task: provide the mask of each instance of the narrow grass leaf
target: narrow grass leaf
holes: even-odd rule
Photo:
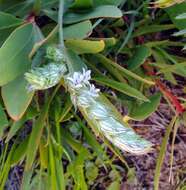
[[[150,85],[154,85],[155,84],[154,82],[143,78],[128,70],[116,63],[111,60],[100,54],[96,54],[94,55],[100,62],[100,63],[104,62],[108,64],[109,65],[111,65],[118,69],[122,74],[123,72],[124,77],[126,75],[131,77],[137,80]]]
[[[168,140],[172,129],[174,125],[177,118],[177,116],[174,116],[166,130],[166,132],[161,145],[160,150],[156,163],[155,173],[154,180],[154,190],[159,190],[160,175],[162,166],[166,151]]]
[[[27,171],[31,168],[35,158],[40,142],[42,134],[43,129],[45,124],[45,120],[47,116],[49,107],[50,101],[48,101],[43,108],[40,115],[33,125],[32,133],[31,134],[29,140],[28,149],[27,149],[25,170]]]
[[[11,160],[10,162],[11,166],[13,166],[17,164],[24,159],[24,158],[26,154],[28,144],[29,140],[29,137],[28,137],[18,145],[15,150],[12,157],[11,156]]]
[[[141,92],[132,87],[127,84],[115,81],[105,77],[100,77],[98,78],[94,78],[95,81],[104,85],[106,85],[129,96],[136,98],[140,100],[147,101],[149,101]]]
[[[9,124],[7,117],[5,113],[1,104],[0,105],[0,139],[2,136],[4,131]]]

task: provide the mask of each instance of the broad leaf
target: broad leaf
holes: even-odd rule
[[[85,20],[93,19],[102,17],[111,18],[120,18],[122,16],[122,12],[116,6],[106,5],[102,5],[104,6],[100,6],[92,10],[87,12],[88,13],[75,13],[69,12],[64,15],[64,24],[70,24],[78,22]],[[57,22],[57,17],[58,19],[57,13],[56,11],[46,10],[44,10],[44,13],[49,17],[55,21]]]
[[[27,83],[23,75],[21,75],[7,84],[2,87],[2,94],[5,105],[8,112],[11,118],[15,119],[13,120],[18,120],[22,117],[30,103],[34,94],[33,92],[28,92],[27,87],[28,84]],[[30,51],[34,43],[35,43],[43,39],[43,37],[38,27],[34,25],[32,30],[33,32],[33,34],[31,38],[30,44],[25,44],[29,46],[30,46]],[[26,59],[29,64],[28,58],[26,52],[24,52],[24,50],[22,55],[20,55],[27,65],[28,65],[26,62]],[[18,57],[17,62],[19,59]],[[11,62],[14,63],[14,61]]]
[[[34,93],[32,92],[28,92],[27,88],[26,87],[27,83],[23,76],[20,76],[15,80],[2,87],[2,95],[5,106],[7,111],[11,118],[15,120],[19,120],[22,116],[26,110],[32,99]]]
[[[150,56],[151,52],[150,53],[150,48],[149,48],[145,46],[141,46],[137,48],[134,54],[130,60],[128,62],[128,69],[133,70],[134,70],[144,63],[146,59]]]
[[[23,23],[23,20],[17,18],[10,14],[6,13],[0,11],[0,25],[1,23],[0,27],[0,31],[1,30],[6,28],[15,27]]]
[[[12,15],[2,12],[0,12],[0,47],[3,43],[15,28],[16,27],[23,23],[23,20],[17,18]]]
[[[125,0],[100,0],[102,1],[98,0],[94,0],[94,4],[97,6],[104,5],[108,5],[108,4],[112,5],[116,5],[117,6],[121,4],[121,3],[127,1]]]
[[[73,4],[72,4],[70,8],[75,9],[84,9],[91,8],[93,5],[93,0],[75,0]]]
[[[143,103],[140,105],[139,106],[135,105],[132,110],[130,114],[129,115],[132,119],[140,121],[145,119],[150,116],[153,112],[155,112],[160,102],[161,96],[160,94],[156,94],[149,97],[150,102],[147,102]]]
[[[33,45],[33,38],[34,34],[33,25],[31,24],[26,24],[14,30],[14,31],[5,42],[0,49],[0,86],[4,85],[11,81],[20,75],[26,70],[30,67],[30,63],[28,59],[28,55]]]
[[[64,28],[64,38],[67,39],[82,39],[87,37],[91,34],[92,30],[92,25],[90,21],[88,20],[86,21],[85,21],[75,24],[65,27]]]

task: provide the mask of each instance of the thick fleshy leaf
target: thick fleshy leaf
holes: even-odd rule
[[[19,120],[22,116],[26,110],[32,99],[34,93],[32,92],[28,92],[27,88],[26,87],[27,83],[23,76],[20,76],[11,82],[6,85],[2,87],[2,95],[5,106],[7,111],[11,118],[15,120]]]
[[[10,27],[21,25],[19,24],[23,23],[23,20],[21,19],[19,19],[10,14],[3,12],[0,11],[0,25],[1,23],[0,28],[0,30],[7,28],[11,28]]]
[[[30,63],[28,59],[28,55],[32,48],[33,44],[33,40],[34,34],[33,25],[31,24],[25,24],[15,30],[14,31],[8,38],[5,42],[0,49],[0,86],[4,85],[11,81],[20,75],[26,70],[30,67]]]
[[[114,5],[118,6],[119,5],[123,2],[125,1],[121,0],[100,0],[102,1],[98,0],[94,0],[94,4],[95,6],[106,5],[111,4],[109,5]]]
[[[15,79],[8,83],[2,87],[2,95],[6,109],[12,119],[17,120],[18,120],[22,117],[30,103],[34,94],[33,92],[28,92],[27,87],[27,83],[22,74]],[[30,44],[25,44],[31,51],[31,49],[34,45],[34,44],[43,39],[43,37],[39,28],[35,25],[33,25],[33,30],[32,28],[33,33],[31,39],[30,41],[29,39]],[[22,52],[20,55],[21,58],[17,58],[15,61],[12,61],[12,65],[14,63],[18,63],[19,59],[21,62],[21,59],[30,67],[28,63],[29,63],[28,56],[29,51],[23,47]],[[14,42],[19,44],[19,42],[16,41]],[[22,67],[21,65],[20,63],[20,67]],[[16,54],[15,58],[17,56]]]
[[[3,43],[15,28],[16,27],[23,23],[23,20],[17,18],[10,14],[4,13],[5,12],[0,12],[0,47]]]
[[[91,8],[93,5],[93,0],[75,0],[71,6],[70,8],[75,9],[84,9]]]
[[[73,50],[74,51],[79,54],[90,53],[98,53],[104,50],[105,44],[103,40],[98,41],[82,40],[68,39],[70,40],[66,40],[66,43],[65,43],[68,48]]]
[[[161,96],[160,94],[156,94],[149,97],[150,102],[145,102],[138,106],[134,106],[130,114],[128,115],[133,119],[139,121],[143,120],[150,116],[153,112],[155,112],[158,107],[158,106],[160,102]]]
[[[65,27],[64,28],[64,39],[82,39],[87,37],[91,34],[92,30],[92,25],[90,21],[88,20],[86,21],[85,21],[75,24]]]
[[[122,16],[122,12],[116,6],[108,5],[105,5],[97,7],[96,8],[92,10],[85,13],[75,13],[69,12],[64,15],[64,24],[70,24],[78,22],[85,20],[93,19],[102,17],[111,18],[120,18]],[[49,17],[55,21],[57,22],[58,17],[57,15],[57,11],[45,10],[44,9],[44,13]]]
[[[147,57],[149,57],[151,53],[150,48],[149,48],[145,46],[141,46],[137,48],[134,55],[128,62],[128,69],[133,70],[134,70],[144,63]]]

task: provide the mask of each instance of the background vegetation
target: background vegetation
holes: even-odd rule
[[[185,133],[186,81],[185,41],[186,25],[186,2],[180,1],[161,0],[154,2],[139,0],[72,0],[67,1],[49,0],[0,0],[0,83],[1,89],[0,112],[0,190],[22,189],[26,190],[45,189],[56,190],[73,189],[77,190],[98,189],[118,190],[123,189],[174,189],[185,189],[186,169]],[[47,78],[42,90],[28,90],[28,82],[25,78],[25,73],[29,73],[31,68],[34,69],[52,63],[56,57],[47,57],[48,47],[59,47],[63,44],[70,53],[63,52],[73,66],[82,68],[87,67],[91,72],[91,81],[112,104],[103,99],[104,105],[107,105],[115,117],[121,119],[125,129],[132,128],[145,139],[152,143],[152,148],[150,152],[145,150],[143,155],[133,155],[131,149],[120,151],[121,146],[114,142],[114,138],[109,140],[103,131],[95,130],[85,113],[73,106],[72,95],[62,77],[53,88],[47,89],[51,83],[51,78]],[[122,142],[132,146],[138,137],[133,135],[126,135]],[[36,84],[43,84],[41,78],[48,76],[43,71],[43,76],[36,80]],[[142,146],[142,138],[137,146]]]

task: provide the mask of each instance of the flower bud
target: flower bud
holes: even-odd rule
[[[64,53],[63,50],[64,49],[60,49],[53,46],[49,46],[46,51],[46,56],[49,60],[50,59],[55,62],[65,63],[66,62],[66,58]]]

